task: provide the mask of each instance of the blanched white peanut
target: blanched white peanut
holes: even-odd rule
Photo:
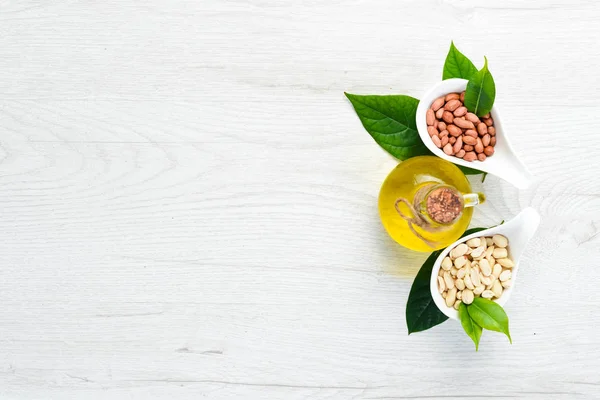
[[[443,293],[446,289],[446,287],[445,282],[443,278],[438,276],[438,288],[440,293]]]
[[[468,247],[465,243],[462,243],[458,245],[450,252],[450,257],[454,259],[455,259],[467,253]]]
[[[511,259],[505,258],[499,258],[501,259],[496,259],[496,262],[505,268],[509,268],[509,269],[514,267],[514,263]]]
[[[471,270],[470,276],[472,284],[477,287],[478,286],[481,284],[479,276],[479,272],[477,268],[475,268]]]
[[[444,258],[441,264],[441,267],[445,270],[449,271],[451,269],[452,265],[452,260],[448,256]]]
[[[450,273],[451,272],[446,271],[444,274],[444,279],[447,289],[450,290],[450,289],[454,288],[454,281],[451,276]]]
[[[457,257],[454,261],[454,266],[459,269],[463,267],[466,263],[467,262],[467,258],[464,256],[459,256],[461,257]]]
[[[480,297],[488,299],[495,299],[500,298],[504,290],[511,286],[512,273],[510,269],[514,267],[514,263],[508,256],[508,239],[502,235],[495,235],[491,237],[483,237],[473,238],[456,246],[449,253],[442,261],[437,279],[439,291],[442,295],[447,306],[458,309],[460,303],[471,304],[475,297]]]
[[[445,297],[446,304],[448,307],[452,307],[456,299],[456,295],[457,291],[455,287],[452,288],[448,290],[446,298]]]
[[[494,258],[499,259],[506,258],[508,255],[506,248],[495,248],[492,254]]]
[[[485,237],[480,237],[480,246],[483,246],[485,251],[486,248],[487,250],[487,242]]]
[[[482,284],[487,286],[491,285],[492,281],[491,277],[490,276],[486,277],[481,275],[480,280]]]
[[[465,289],[462,293],[462,301],[466,304],[470,304],[472,303],[474,299],[474,295],[472,291],[468,289]]]
[[[501,295],[503,291],[503,288],[500,282],[498,280],[494,282],[491,289],[494,294],[495,297],[499,298]]]
[[[479,247],[481,243],[481,239],[479,238],[473,238],[469,240],[466,243],[469,247],[474,248]]]
[[[474,249],[473,250],[470,255],[473,259],[476,259],[482,257],[485,251],[485,247],[481,246]]]
[[[479,263],[479,267],[483,275],[487,277],[491,275],[492,271],[492,268],[489,263],[487,259],[481,259]]]
[[[499,277],[502,271],[502,266],[499,264],[495,264],[492,271],[492,274],[497,278]]]
[[[467,289],[473,290],[475,287],[472,282],[470,277],[471,276],[467,274],[464,279],[464,282]]]
[[[508,246],[508,240],[505,236],[497,234],[498,235],[494,235],[492,238],[494,244],[499,247],[504,248]]]
[[[510,270],[506,270],[502,272],[499,277],[499,280],[503,282],[511,279],[512,275],[512,273]]]

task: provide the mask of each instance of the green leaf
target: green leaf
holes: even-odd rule
[[[451,42],[451,46],[445,61],[443,71],[443,80],[454,78],[470,79],[473,74],[477,72],[477,69],[470,59],[469,59],[456,48],[453,42]]]
[[[470,316],[467,310],[468,306],[461,302],[458,311],[460,320],[463,328],[467,334],[473,341],[476,347],[477,352],[479,343],[482,333],[482,329]]]
[[[482,183],[485,182],[486,176],[487,178],[488,173],[486,172],[487,173],[483,173],[482,179],[481,181]]]
[[[466,175],[475,175],[482,174],[485,172],[471,168],[458,165],[457,165],[462,172]]]
[[[434,252],[430,255],[422,266],[414,280],[407,303],[406,310],[406,320],[409,333],[417,332],[426,330],[447,320],[449,318],[439,310],[435,304],[430,291],[430,280],[434,263],[442,250]]]
[[[419,100],[409,96],[401,95],[357,95],[346,93],[345,94],[352,104],[364,127],[378,144],[396,158],[403,160],[416,156],[432,154],[421,140],[416,127],[416,111]]]
[[[445,321],[449,318],[437,308],[431,295],[430,286],[430,282],[433,266],[442,249],[432,253],[423,264],[413,282],[406,306],[406,321],[409,334],[415,332],[424,331]],[[464,232],[461,237],[486,229],[487,228],[473,228]]]
[[[494,80],[488,69],[488,64],[486,57],[484,67],[472,76],[469,80],[465,93],[464,103],[468,110],[479,116],[482,116],[490,112],[493,106],[496,92]]]
[[[467,230],[462,234],[461,238],[477,232],[483,231],[484,230],[489,228],[475,227],[477,228],[472,228]]]
[[[508,317],[504,310],[500,305],[493,301],[479,297],[477,297],[467,308],[469,316],[482,328],[503,333],[509,338],[510,344],[512,341],[509,330],[509,324]]]

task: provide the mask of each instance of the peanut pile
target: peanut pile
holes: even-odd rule
[[[436,99],[426,113],[427,130],[434,144],[448,155],[457,157],[469,162],[477,160],[483,161],[488,157],[493,155],[496,142],[494,122],[489,113],[485,115],[480,119],[476,114],[470,113],[464,105],[464,98],[465,92],[459,93],[451,93]]]
[[[467,304],[471,304],[476,296],[490,299],[499,298],[502,294],[504,289],[511,286],[512,270],[514,263],[509,257],[508,240],[505,236],[495,235],[491,237],[481,237],[471,239],[454,247],[442,262],[437,279],[439,292],[445,300],[447,306],[458,309],[461,301]]]

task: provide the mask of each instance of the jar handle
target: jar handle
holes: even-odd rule
[[[473,193],[463,194],[464,207],[467,208],[476,206],[485,202],[485,196],[483,193],[477,192],[478,193]]]

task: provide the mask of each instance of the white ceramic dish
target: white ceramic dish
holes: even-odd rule
[[[433,143],[427,131],[426,112],[434,100],[449,93],[465,91],[468,81],[463,79],[448,79],[438,83],[427,92],[420,100],[416,114],[417,129],[422,140],[431,152],[437,156],[458,165],[474,168],[500,177],[520,189],[528,188],[533,177],[516,155],[508,140],[506,133],[503,129],[502,123],[497,108],[493,106],[491,113],[496,131],[497,142],[494,149],[495,154],[482,162],[477,160],[472,162],[465,161],[459,158],[447,155]]]
[[[430,288],[433,299],[437,307],[447,316],[454,319],[458,319],[458,313],[453,307],[447,307],[445,302],[438,289],[437,278],[441,265],[442,261],[455,246],[472,238],[484,236],[491,236],[495,234],[501,234],[508,238],[509,242],[509,255],[513,260],[515,265],[512,270],[512,283],[511,287],[505,289],[499,299],[495,300],[498,304],[503,305],[507,302],[514,288],[518,274],[520,258],[528,243],[538,228],[540,221],[540,215],[532,208],[530,207],[525,209],[519,214],[511,220],[501,225],[466,236],[446,248],[437,259],[434,265],[430,282]]]

